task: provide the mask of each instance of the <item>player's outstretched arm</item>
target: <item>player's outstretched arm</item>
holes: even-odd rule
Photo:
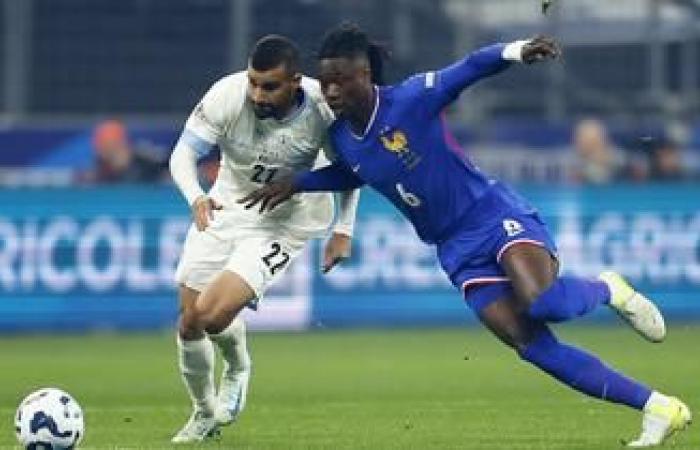
[[[456,99],[463,90],[482,79],[499,73],[510,66],[512,62],[520,62],[529,64],[545,60],[558,58],[561,53],[559,47],[553,39],[545,36],[538,36],[531,39],[517,41],[506,44],[496,44],[478,49],[450,66],[436,72],[430,72],[425,75],[425,86],[432,95],[434,109],[437,113],[448,104]]]
[[[364,184],[362,180],[349,171],[342,164],[335,163],[318,170],[304,172],[296,176],[278,180],[253,191],[237,201],[244,204],[246,209],[249,209],[260,203],[260,212],[269,211],[281,203],[288,200],[295,194],[299,192],[326,192],[345,191],[358,188]]]

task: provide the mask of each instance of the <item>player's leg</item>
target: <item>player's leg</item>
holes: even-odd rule
[[[683,427],[690,421],[690,414],[686,406],[677,399],[660,394],[610,368],[593,355],[573,346],[560,342],[543,322],[532,319],[507,283],[500,283],[479,288],[474,292],[467,294],[471,305],[476,308],[479,319],[502,341],[516,350],[520,357],[534,365],[570,387],[595,398],[626,405],[645,412],[642,434],[638,440],[633,443],[642,446],[660,443],[665,437]]]
[[[229,344],[234,347],[222,353],[230,366],[239,356],[245,360],[243,368],[246,390],[250,364],[244,341],[242,347],[236,348],[237,340],[245,329],[239,326],[231,328],[231,324],[240,325],[240,320],[235,320],[238,314],[256,295],[240,275],[223,269],[192,301],[191,293],[197,292],[184,286],[188,306],[184,308],[181,316],[179,333],[180,367],[187,387],[194,400],[195,408],[191,418],[172,440],[173,443],[184,443],[200,441],[217,432],[219,423],[218,406],[215,395],[213,371],[214,365],[214,353],[212,343],[207,334],[214,336],[213,340]]]
[[[229,424],[236,420],[244,408],[246,403],[248,387],[251,371],[252,361],[247,347],[246,330],[245,322],[239,313],[228,327],[219,333],[209,333],[209,338],[219,347],[223,361],[223,367],[217,395],[217,403],[215,416],[219,424]]]
[[[214,361],[215,355],[211,341],[200,333],[195,333],[185,325],[191,322],[195,304],[200,292],[181,284],[179,289],[180,299],[180,318],[177,336],[178,364],[182,378],[193,404],[193,411],[187,422],[172,439],[172,443],[187,443],[201,440],[212,434],[216,433],[217,425],[214,417],[215,397],[213,374]]]
[[[544,323],[535,321],[525,314],[517,312],[516,302],[510,298],[506,297],[493,302],[479,313],[480,320],[498,337],[517,351],[521,358],[529,362],[572,388],[596,398],[626,405],[641,410],[651,394],[651,390],[643,385],[620,374],[605,366],[598,358],[577,348],[560,342]]]
[[[214,416],[220,425],[228,424],[234,421],[242,411],[245,405],[251,368],[251,360],[247,347],[245,322],[239,315],[241,310],[257,298],[257,295],[251,286],[250,278],[245,271],[235,271],[227,265],[225,270],[218,274],[202,293],[196,301],[197,320],[212,341],[219,347],[224,363],[219,389],[214,408]],[[232,258],[240,257],[240,252],[236,249]]]
[[[516,299],[528,308],[528,313],[533,319],[548,322],[560,322],[584,315],[601,305],[609,305],[624,318],[633,328],[650,341],[657,342],[665,337],[665,327],[663,317],[654,304],[635,291],[619,276],[610,272],[602,274],[599,280],[572,276],[557,276],[557,263],[548,249],[541,245],[527,241],[520,242],[516,241],[502,252],[499,261],[513,286]]]
[[[262,301],[266,290],[284,274],[289,265],[302,251],[306,241],[293,238],[282,233],[258,230],[240,234],[236,241],[235,249],[226,264],[224,272],[237,274],[246,287],[245,304]],[[245,340],[245,327],[241,319],[237,318],[221,331],[221,326],[228,318],[220,315],[225,321],[221,324],[207,328],[207,332],[214,342],[220,346],[224,360],[224,364],[217,399],[216,417],[220,424],[227,424],[236,420],[245,406],[251,366]],[[223,292],[231,292],[229,287]]]
[[[176,273],[176,279],[180,287],[180,298],[181,310],[178,331],[177,345],[179,366],[182,377],[194,406],[190,419],[182,429],[173,437],[173,442],[177,443],[198,441],[217,431],[218,426],[215,417],[216,403],[214,377],[214,352],[212,342],[205,335],[206,324],[198,300],[216,275],[222,271],[233,249],[232,235],[223,216],[219,216],[206,232],[200,232],[191,226],[184,244],[183,251]]]
[[[558,277],[558,262],[552,255],[548,249],[536,243],[525,241],[515,242],[502,253],[499,261],[512,285],[514,298],[528,313],[533,319],[546,322],[562,322],[586,314],[599,305],[609,303],[609,292],[606,285],[602,281],[566,276]]]

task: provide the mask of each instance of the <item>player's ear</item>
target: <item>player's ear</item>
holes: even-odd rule
[[[372,84],[372,80],[373,78],[371,68],[369,66],[362,68],[362,75],[364,79],[367,83]]]
[[[364,58],[360,60],[359,67],[359,72],[363,79],[369,83],[371,83],[372,79],[372,72],[371,67],[369,61]]]

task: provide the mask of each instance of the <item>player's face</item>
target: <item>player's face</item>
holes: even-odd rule
[[[319,79],[324,97],[336,116],[340,117],[348,115],[371,102],[372,91],[371,76],[368,63],[365,58],[326,58],[320,60]]]
[[[287,115],[294,104],[299,87],[300,87],[301,75],[297,73],[290,73],[284,64],[280,64],[278,67],[264,71],[258,71],[249,66],[248,71],[249,84],[247,93],[249,98],[253,105],[253,109],[256,116],[260,119],[264,119],[273,117],[279,119],[283,118]]]

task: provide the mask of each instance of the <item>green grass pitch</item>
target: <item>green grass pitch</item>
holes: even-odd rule
[[[254,367],[248,406],[238,423],[224,429],[220,440],[183,448],[272,449],[538,449],[621,449],[620,439],[634,438],[639,431],[641,417],[636,411],[590,399],[566,389],[524,363],[483,330],[477,327],[466,329],[323,331],[304,333],[253,333],[250,338]],[[190,408],[176,368],[174,338],[166,333],[146,335],[92,335],[68,337],[3,337],[0,341],[0,430],[0,449],[17,448],[12,423],[15,406],[25,394],[41,386],[59,386],[76,396],[86,413],[85,449],[168,449],[170,436],[186,421]],[[700,401],[700,325],[671,324],[668,340],[660,345],[646,343],[625,327],[559,326],[559,336],[592,350],[615,367],[666,392],[682,397],[697,414]],[[700,450],[700,428],[697,424],[670,441],[664,448]]]

